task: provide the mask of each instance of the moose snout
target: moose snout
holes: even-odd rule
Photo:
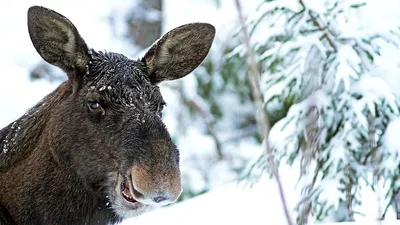
[[[181,177],[180,173],[179,168],[161,168],[154,170],[156,168],[147,168],[135,165],[131,170],[131,174],[134,198],[138,201],[145,204],[159,204],[164,205],[169,204],[176,201],[182,192],[181,181]]]

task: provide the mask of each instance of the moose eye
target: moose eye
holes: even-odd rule
[[[158,111],[160,114],[163,110],[166,104],[165,103],[161,103],[158,107]]]
[[[87,103],[87,107],[88,115],[91,120],[95,122],[100,122],[101,119],[104,114],[105,116],[105,111],[101,104],[99,102],[95,101],[88,101]]]
[[[99,103],[95,102],[89,102],[89,107],[91,110],[95,110],[100,108],[101,107]]]
[[[101,104],[96,101],[90,101],[86,104],[88,104],[88,108],[89,112],[93,112],[92,113],[104,115],[105,113],[105,112]]]

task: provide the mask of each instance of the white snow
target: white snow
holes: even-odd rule
[[[245,183],[232,183],[215,189],[207,193],[180,203],[173,204],[164,208],[159,208],[135,218],[131,218],[124,221],[119,225],[126,225],[133,224],[142,225],[165,224],[183,225],[192,224],[226,224],[239,225],[243,224],[262,225],[266,224],[283,225],[287,224],[285,215],[280,200],[276,183],[264,176],[260,181],[251,187]],[[393,212],[389,211],[386,221],[379,223],[375,221],[377,208],[375,195],[369,190],[363,190],[360,194],[370,197],[365,198],[366,203],[362,211],[357,207],[355,210],[363,215],[355,215],[356,222],[346,223],[314,223],[314,224],[337,225],[371,225],[375,224],[388,225],[400,225],[400,221],[389,219],[394,217]],[[291,176],[282,176],[287,202],[290,208],[293,208],[298,200],[298,191],[291,187],[295,187],[297,180],[293,170],[285,166],[281,166],[280,173],[286,175],[291,174]],[[330,191],[325,191],[324,196],[330,198]],[[334,186],[329,187],[332,191],[336,191]],[[294,215],[291,216],[295,219]]]
[[[273,220],[273,224],[286,224],[283,209],[279,204],[279,196],[277,193],[278,189],[274,181],[268,180],[265,176],[261,182],[256,184],[251,188],[243,183],[233,183],[216,189],[199,197],[187,200],[181,203],[172,205],[166,208],[158,209],[154,211],[135,218],[129,219],[123,222],[122,225],[135,224],[145,225],[156,224],[176,224],[174,225],[198,224],[267,224]],[[291,206],[294,206],[296,199],[294,195],[286,195],[287,199]],[[292,186],[296,180],[289,178],[288,183]]]
[[[400,142],[398,141],[399,137],[400,125],[400,117],[392,120],[387,127],[386,130],[385,134],[383,135],[383,139],[382,141],[385,148],[392,149],[391,151],[396,152],[399,154],[400,154]]]

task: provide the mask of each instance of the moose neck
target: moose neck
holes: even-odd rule
[[[38,145],[43,144],[46,140],[45,134],[47,129],[49,129],[47,125],[52,112],[52,108],[56,107],[62,100],[70,95],[72,91],[72,89],[68,83],[64,82],[63,84],[37,104],[22,116],[1,130],[0,131],[0,172],[6,170],[11,167],[17,167],[20,162],[28,157],[33,151],[39,147]]]
[[[51,117],[52,109],[62,102],[64,98],[68,97],[71,93],[72,88],[65,82],[54,91],[33,107],[26,113],[18,119],[13,122],[6,127],[0,130],[0,146],[3,154],[8,155],[8,162],[5,167],[16,166],[20,161],[28,156],[34,149],[38,148],[38,145],[45,143],[47,138],[43,136],[48,128],[49,117]]]
[[[54,118],[60,115],[56,113],[59,105],[72,95],[72,86],[67,82],[65,82],[54,91],[37,104],[21,117],[4,128],[0,132],[0,153],[0,189],[11,195],[21,197],[17,205],[9,204],[10,196],[0,193],[0,205],[5,204],[11,215],[21,219],[15,223],[20,224],[41,224],[41,219],[35,217],[34,213],[28,215],[23,210],[25,205],[34,205],[39,202],[46,201],[41,207],[37,215],[45,214],[50,211],[55,212],[48,224],[106,224],[119,220],[108,206],[104,200],[96,198],[91,192],[86,190],[78,178],[67,168],[61,165],[54,153],[55,149],[54,143],[60,128],[54,122]],[[68,193],[68,195],[60,194],[58,193]],[[70,216],[63,217],[66,214]]]

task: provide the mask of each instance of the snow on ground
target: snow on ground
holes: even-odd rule
[[[173,204],[164,208],[160,208],[144,214],[138,217],[125,220],[119,225],[144,225],[165,224],[184,225],[191,224],[195,225],[199,224],[221,224],[240,225],[244,224],[259,225],[269,224],[278,225],[286,225],[287,223],[280,199],[277,185],[274,180],[263,177],[259,182],[250,187],[245,183],[232,183],[228,185],[217,188],[207,193],[180,203]],[[388,220],[382,223],[375,221],[377,209],[375,195],[368,190],[364,190],[362,194],[364,197],[365,205],[361,208],[356,206],[355,210],[364,216],[358,214],[354,215],[357,222],[351,223],[319,223],[317,224],[332,225],[400,225],[400,221],[396,221],[392,210],[387,215]],[[282,181],[284,185],[285,197],[291,210],[298,200],[298,194],[295,190],[297,174],[291,169],[283,165],[280,169]]]
[[[264,176],[259,182],[251,186],[247,183],[240,182],[234,182],[228,185],[219,187],[207,193],[180,203],[173,204],[165,208],[157,209],[138,217],[125,220],[121,225],[137,224],[140,225],[163,224],[185,225],[190,224],[248,224],[257,225],[266,224],[273,221],[275,225],[282,224],[286,224],[283,209],[279,203],[278,187],[274,181]],[[284,190],[287,191],[286,197],[289,205],[294,208],[297,198],[293,190]],[[296,180],[291,177],[282,177],[285,187],[294,187]],[[289,173],[287,167],[283,173]]]
[[[286,224],[285,218],[282,207],[276,204],[280,200],[277,194],[277,186],[272,180],[264,179],[251,188],[242,184],[234,183],[223,187],[217,188],[212,191],[195,198],[187,200],[181,203],[172,205],[167,208],[159,209],[139,217],[126,220],[121,225],[137,224],[140,225],[166,224],[182,225],[193,224],[250,224],[255,225],[267,224],[273,221],[273,224]],[[292,204],[295,196],[287,196],[289,200]]]

